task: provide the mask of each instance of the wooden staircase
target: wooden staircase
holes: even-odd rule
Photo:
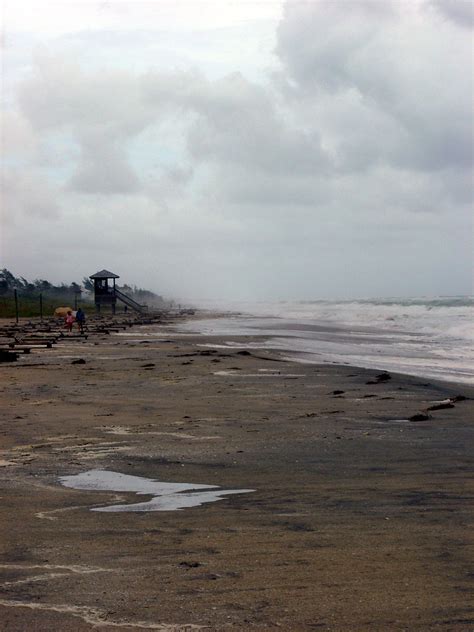
[[[141,314],[148,312],[148,306],[140,304],[127,295],[122,292],[115,287],[115,294],[118,300],[119,300],[137,312]]]

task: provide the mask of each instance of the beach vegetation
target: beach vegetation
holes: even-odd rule
[[[44,316],[53,315],[55,308],[62,306],[70,306],[74,308],[80,306],[84,309],[94,309],[93,291],[95,287],[88,277],[84,277],[81,284],[76,282],[55,284],[47,280],[40,278],[30,281],[20,276],[16,277],[12,272],[6,269],[0,270],[0,317],[7,318],[15,317],[16,313],[15,293],[18,306],[18,313],[20,317],[32,317],[39,316],[42,312]],[[125,285],[116,287],[139,303],[144,303],[156,306],[164,302],[162,297],[148,290],[134,286]]]

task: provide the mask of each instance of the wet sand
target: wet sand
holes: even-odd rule
[[[473,399],[456,402],[454,407],[432,411],[427,421],[411,422],[406,419],[442,400],[459,395],[474,398],[474,388],[393,374],[390,380],[369,384],[379,372],[344,366],[299,364],[283,360],[275,351],[214,350],[199,345],[225,342],[216,338],[176,335],[172,328],[135,327],[127,333],[61,345],[21,357],[16,363],[0,365],[2,408],[0,444],[1,488],[0,629],[8,631],[177,630],[474,630],[472,543],[473,503]],[[59,479],[93,470],[104,470],[165,482],[215,486],[227,490],[251,489],[255,492],[230,494],[215,502],[176,511],[122,512],[90,510],[109,506],[145,502],[153,497],[129,491],[98,491],[65,487]],[[145,335],[156,331],[164,332],[160,339]]]

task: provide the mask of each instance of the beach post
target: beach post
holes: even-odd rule
[[[82,292],[80,288],[75,288],[74,291],[74,308],[77,312],[78,306],[78,301],[80,298],[82,294]]]
[[[19,321],[18,304],[18,296],[17,289],[14,289],[15,310],[16,318],[16,323],[20,322]]]
[[[42,293],[39,294],[40,313],[40,320],[43,321],[43,302]]]

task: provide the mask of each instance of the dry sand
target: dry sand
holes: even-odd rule
[[[0,471],[2,476],[0,629],[5,631],[176,630],[473,630],[472,501],[472,400],[460,401],[453,408],[433,411],[428,422],[402,421],[436,401],[461,394],[473,398],[473,388],[395,375],[386,382],[370,384],[377,372],[352,367],[303,365],[281,360],[277,353],[253,351],[251,356],[226,349],[207,354],[203,343],[223,342],[212,338],[176,335],[170,328],[158,339],[146,335],[159,327],[136,327],[126,334],[68,343],[23,357],[16,363],[0,365],[2,404]],[[58,477],[99,469],[171,482],[210,484],[230,489],[251,488],[253,493],[231,495],[215,503],[171,512],[107,513],[89,511],[100,506],[145,501],[151,497],[122,492],[83,491],[62,487]],[[80,357],[86,364],[71,364]]]

